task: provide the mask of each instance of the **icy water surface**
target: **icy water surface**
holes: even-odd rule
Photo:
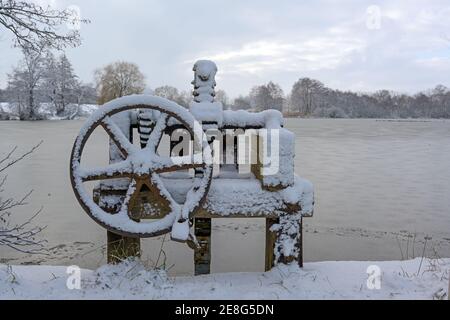
[[[338,260],[390,260],[422,255],[423,249],[430,256],[450,257],[450,121],[438,121],[322,120],[309,120],[289,119],[286,126],[296,134],[296,172],[314,183],[316,192],[316,217],[306,220],[305,245],[305,261]],[[48,226],[41,236],[48,240],[50,255],[28,256],[0,247],[0,263],[78,264],[82,267],[94,268],[104,263],[105,231],[94,223],[80,208],[70,187],[68,165],[72,144],[83,122],[79,121],[49,122],[0,122],[0,154],[4,154],[16,144],[22,152],[42,140],[44,144],[30,157],[9,171],[6,195],[18,195],[34,189],[29,205],[16,211],[16,216],[31,214],[42,206],[43,210],[36,220],[37,224]],[[264,220],[241,219],[214,220],[213,230],[212,271],[261,271],[264,267]],[[144,257],[149,263],[168,268],[175,274],[188,274],[192,272],[192,251],[184,245],[156,238],[144,241]],[[98,133],[87,147],[91,155],[84,160],[93,165],[107,161],[107,137]],[[424,242],[427,235],[433,239]]]

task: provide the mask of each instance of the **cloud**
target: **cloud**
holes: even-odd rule
[[[333,69],[346,62],[351,54],[363,50],[365,45],[363,41],[351,38],[321,37],[322,38],[303,39],[278,41],[264,40],[244,44],[239,48],[222,52],[218,47],[216,52],[212,51],[200,54],[220,63],[224,73],[236,73],[245,72],[263,74],[269,70],[291,71],[295,69],[303,71],[309,71],[325,69]]]
[[[84,81],[92,81],[93,70],[115,60],[127,60],[138,64],[147,77],[148,85],[153,88],[164,84],[173,85],[185,90],[189,89],[192,76],[192,64],[198,59],[205,58],[215,60],[219,67],[218,86],[228,92],[231,97],[247,93],[252,86],[273,80],[279,83],[287,93],[298,77],[314,77],[332,87],[343,89],[362,90],[392,89],[411,92],[431,87],[439,83],[449,86],[448,73],[450,65],[450,3],[444,0],[354,1],[282,1],[276,2],[267,0],[241,1],[216,0],[179,1],[113,0],[100,3],[89,0],[41,0],[64,8],[72,4],[80,7],[83,17],[91,19],[92,23],[81,27],[82,47],[68,50],[68,56],[73,62],[76,71]],[[19,51],[11,51],[8,41],[0,41],[0,83],[5,83],[4,75],[20,57]],[[376,29],[367,28],[367,8],[375,4],[380,8],[380,27]]]
[[[446,57],[433,57],[426,59],[418,59],[414,61],[419,65],[423,67],[429,68],[433,68],[439,71],[448,70],[446,71],[450,70],[450,56]]]

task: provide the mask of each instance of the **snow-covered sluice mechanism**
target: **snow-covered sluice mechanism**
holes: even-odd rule
[[[211,242],[211,218],[245,218],[254,217],[266,219],[266,249],[265,266],[267,271],[278,263],[290,263],[296,261],[301,267],[303,263],[302,223],[304,217],[312,217],[314,202],[313,188],[310,182],[294,175],[295,135],[283,127],[284,119],[279,111],[271,110],[258,113],[224,110],[221,103],[215,101],[215,76],[218,68],[212,61],[202,60],[194,65],[194,100],[188,110],[166,99],[145,95],[136,95],[119,98],[104,105],[87,120],[74,144],[70,166],[72,186],[80,204],[90,217],[108,230],[108,262],[113,263],[131,256],[138,256],[140,252],[140,239],[170,233],[173,240],[187,243],[194,251],[195,274],[206,274],[210,272]],[[81,163],[83,149],[91,134],[98,127],[106,132],[110,139],[109,165],[103,168],[86,168]],[[93,196],[85,188],[85,182],[97,181]],[[133,143],[133,129],[137,129],[140,145]]]

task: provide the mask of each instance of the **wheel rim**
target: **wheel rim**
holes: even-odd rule
[[[86,213],[95,221],[109,231],[125,236],[145,238],[157,236],[170,232],[174,224],[194,216],[197,210],[203,205],[211,183],[212,175],[212,159],[209,145],[201,127],[187,110],[173,102],[157,97],[136,95],[117,99],[104,105],[87,120],[73,146],[70,163],[70,175],[72,187],[78,201]],[[140,149],[130,143],[118,126],[111,119],[112,115],[132,109],[148,109],[160,111],[164,115],[159,118],[144,149]],[[100,168],[88,170],[81,167],[81,157],[86,143],[93,132],[99,125],[103,128],[114,143],[125,157],[123,161]],[[201,149],[201,157],[197,155],[190,156],[191,163],[187,163],[188,157],[162,157],[157,154],[156,150],[164,133],[169,118],[174,118],[183,124]],[[144,183],[157,189],[164,198],[170,203],[171,212],[159,220],[150,222],[135,222],[129,215],[130,202],[140,190],[139,185]],[[99,207],[93,200],[84,187],[84,182],[120,178],[129,178],[130,182],[125,198],[118,213],[114,214],[108,213]],[[178,170],[203,168],[203,178],[194,178],[194,182],[188,193],[184,204],[178,204],[167,190],[160,178],[161,173],[177,171]]]

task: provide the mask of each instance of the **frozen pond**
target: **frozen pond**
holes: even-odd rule
[[[316,204],[315,217],[306,220],[305,261],[338,260],[387,260],[422,255],[424,248],[429,256],[450,257],[450,121],[442,121],[311,120],[289,119],[286,126],[296,134],[296,172],[313,182],[316,190]],[[75,264],[93,269],[105,262],[104,251],[106,232],[92,221],[78,205],[70,186],[68,164],[72,144],[83,122],[79,121],[42,122],[0,122],[0,154],[4,154],[16,144],[22,152],[43,140],[44,144],[32,156],[21,162],[8,172],[9,177],[4,195],[21,195],[34,188],[29,205],[16,211],[16,216],[30,214],[44,206],[43,211],[36,220],[37,224],[48,226],[42,234],[51,249],[51,255],[23,256],[0,246],[0,263],[17,263]],[[226,219],[213,222],[212,271],[261,271],[264,267],[264,237],[263,220],[236,220]],[[162,245],[164,251],[157,264],[165,264],[173,273],[182,274],[191,273],[193,269],[192,251],[185,245],[168,241]],[[92,164],[106,161],[107,136],[97,135],[94,142],[87,146],[92,155],[88,160]],[[163,238],[144,240],[144,258],[151,264],[156,264]],[[433,238],[425,245],[424,239],[427,235]]]

